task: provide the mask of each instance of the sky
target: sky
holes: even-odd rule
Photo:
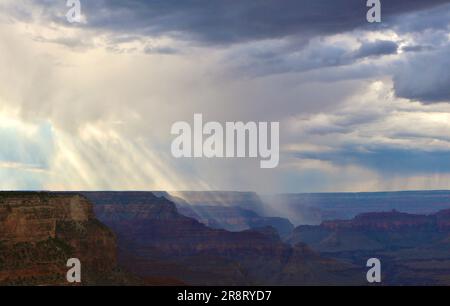
[[[69,23],[65,16],[68,10],[65,0],[0,0],[0,183],[1,190],[246,190],[264,193],[287,192],[318,192],[450,189],[450,0],[398,0],[382,1],[382,23],[367,23],[365,0],[242,0],[236,1],[214,0],[127,0],[81,0],[81,23]],[[171,125],[178,121],[192,122],[194,113],[202,113],[205,121],[280,121],[280,163],[275,169],[260,169],[258,159],[176,159],[171,154]]]

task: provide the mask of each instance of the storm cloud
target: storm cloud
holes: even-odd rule
[[[412,55],[394,75],[395,91],[398,96],[425,103],[450,102],[450,46],[438,50]]]
[[[212,0],[164,0],[132,0],[128,1],[112,0],[100,0],[98,1],[82,1],[83,12],[86,16],[87,22],[83,27],[126,33],[149,35],[167,35],[182,39],[196,40],[208,44],[225,44],[266,39],[275,39],[291,36],[306,38],[321,35],[329,35],[345,32],[361,27],[369,27],[366,18],[367,9],[365,0],[319,0],[315,1],[301,0],[246,0],[234,1]],[[450,2],[446,0],[391,0],[382,2],[383,14],[386,24],[395,16],[435,7]],[[29,5],[41,4],[43,9],[41,13],[47,18],[61,23],[65,22],[63,13],[66,1],[48,0],[28,1]],[[26,14],[21,10],[16,10],[22,18],[31,18],[30,14]],[[387,24],[378,26],[382,28]]]
[[[0,125],[0,140],[6,145],[0,151],[0,176],[3,188],[82,189],[197,189],[253,190],[266,192],[331,191],[362,191],[407,188],[440,188],[448,182],[450,171],[446,158],[450,153],[450,139],[447,132],[450,128],[450,77],[449,73],[450,1],[382,1],[382,23],[373,25],[366,21],[366,1],[241,0],[237,1],[208,0],[120,1],[110,0],[82,1],[82,23],[69,24],[64,16],[68,9],[64,0],[3,0],[0,5],[0,68],[8,73],[0,74],[0,118],[9,119],[12,125]],[[202,113],[207,121],[280,121],[280,167],[264,172],[252,160],[178,160],[170,155],[170,126],[177,121],[191,121],[194,113]]]

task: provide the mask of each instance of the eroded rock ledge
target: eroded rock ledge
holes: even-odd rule
[[[32,192],[0,192],[0,284],[25,284],[29,285],[66,284],[67,260],[72,257],[79,258],[82,264],[82,278],[83,284],[104,284],[110,281],[117,283],[122,281],[113,278],[117,277],[117,266],[116,255],[117,249],[115,236],[108,228],[95,218],[92,205],[84,196],[74,193]]]

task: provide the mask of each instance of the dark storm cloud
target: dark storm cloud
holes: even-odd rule
[[[333,34],[347,31],[361,26],[380,27],[385,25],[368,24],[366,20],[367,9],[365,0],[244,0],[235,1],[213,0],[130,0],[126,1],[108,0],[100,1],[83,1],[83,13],[88,17],[88,27],[112,30],[114,31],[139,33],[145,35],[179,35],[185,39],[193,39],[208,43],[229,43],[253,40],[278,38],[293,35],[300,35],[304,37]],[[446,0],[391,0],[382,2],[382,10],[384,21],[396,15],[433,7],[450,1]]]
[[[397,53],[398,47],[397,43],[390,41],[383,40],[379,40],[374,42],[369,42],[362,45],[359,50],[355,53],[353,57],[356,58],[363,58],[373,56],[388,55]]]
[[[412,14],[403,15],[399,17],[393,18],[393,27],[397,33],[401,34],[405,33],[422,32],[426,30],[436,30],[441,31],[449,27],[449,23],[450,11],[449,6],[437,6],[429,9],[416,12]]]
[[[147,54],[175,54],[179,53],[179,50],[176,49],[171,47],[153,47],[149,46],[144,49],[144,52]]]
[[[304,72],[323,68],[349,66],[354,64],[366,58],[374,58],[388,55],[397,54],[399,47],[396,42],[384,40],[378,40],[371,42],[363,41],[358,49],[352,51],[349,46],[317,42],[311,43],[301,48],[297,49],[289,47],[286,48],[274,46],[265,46],[265,50],[238,50],[229,57],[231,61],[247,73],[258,75],[264,75],[291,72]]]
[[[413,46],[408,46],[402,47],[402,51],[407,52],[416,52],[431,51],[435,48],[434,47],[429,45],[411,45]]]
[[[426,151],[377,147],[363,151],[350,147],[346,147],[337,152],[327,153],[304,153],[296,155],[301,158],[315,159],[332,162],[341,165],[358,165],[376,170],[386,174],[391,174],[395,173],[400,174],[429,173],[446,173],[450,172],[450,151]]]
[[[418,53],[408,58],[399,69],[394,72],[394,89],[397,96],[426,103],[446,102],[450,102],[450,46],[431,52]]]

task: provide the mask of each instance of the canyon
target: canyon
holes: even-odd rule
[[[179,283],[194,285],[255,285],[330,284],[336,283],[347,284],[361,284],[364,280],[364,275],[358,267],[322,257],[304,244],[290,245],[282,241],[274,228],[268,227],[257,228],[236,232],[210,228],[194,219],[179,214],[175,204],[163,197],[157,197],[151,193],[137,192],[84,192],[83,194],[93,202],[97,217],[117,234],[119,249],[119,260],[126,269],[146,279],[165,277]]]
[[[321,255],[340,261],[356,264],[360,264],[369,258],[378,258],[382,261],[384,285],[448,285],[450,281],[450,210],[443,210],[433,214],[422,215],[403,213],[394,210],[389,212],[369,213],[360,214],[350,220],[343,220],[325,221],[320,225],[308,225],[298,226],[286,241],[292,244],[305,243]]]
[[[128,281],[128,277],[119,270],[117,266],[116,240],[113,232],[95,218],[92,205],[86,198],[78,194],[64,193],[34,192],[1,192],[0,197],[0,285],[67,285],[66,276],[67,269],[66,263],[69,258],[78,258],[83,264],[83,284],[105,284]]]
[[[351,215],[351,218],[326,219],[315,225],[302,224],[294,228],[290,220],[272,213],[264,199],[253,193],[237,192],[83,192],[0,192],[0,285],[66,285],[67,258],[79,258],[82,263],[82,285],[366,285],[366,262],[368,258],[379,258],[382,264],[383,283],[390,285],[450,285],[450,209],[445,209],[448,197],[446,192],[428,192],[399,194],[327,195],[290,195],[289,198],[319,198],[317,208],[327,212],[336,211],[332,215]],[[394,200],[383,204],[382,208],[395,206],[406,210],[431,213],[412,213],[395,210],[364,212],[372,209],[372,204],[356,206],[355,198],[375,203],[384,198]],[[347,209],[343,199],[351,199]],[[328,206],[319,202],[329,198]]]

